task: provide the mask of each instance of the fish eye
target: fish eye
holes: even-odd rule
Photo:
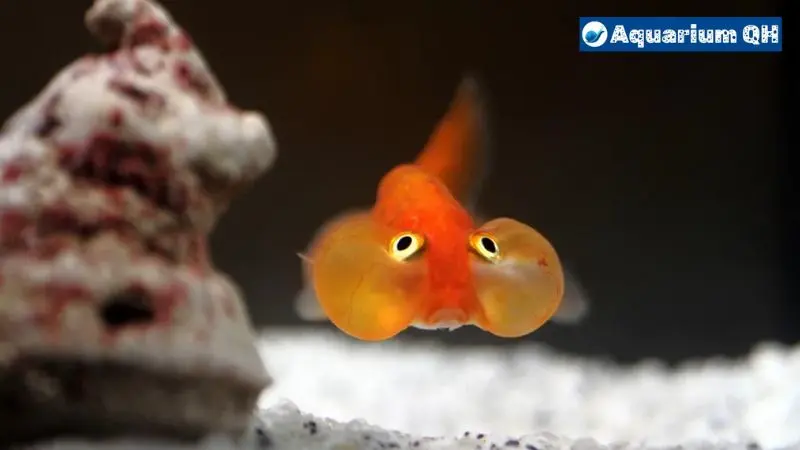
[[[495,239],[485,234],[476,234],[470,237],[470,244],[473,250],[486,260],[494,261],[500,258],[500,249]]]
[[[399,261],[405,261],[419,252],[424,247],[424,239],[421,235],[406,232],[398,235],[393,238],[390,244],[390,255],[395,259]]]

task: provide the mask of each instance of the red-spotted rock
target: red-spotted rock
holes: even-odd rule
[[[89,30],[110,47],[107,53],[82,57],[58,73],[39,95],[6,122],[0,136],[0,444],[68,432],[99,434],[142,432],[191,437],[213,431],[238,432],[246,427],[260,391],[270,382],[254,345],[251,323],[235,284],[214,268],[207,251],[207,235],[232,198],[273,165],[277,149],[268,121],[260,113],[241,111],[227,103],[225,94],[189,37],[156,2],[142,0],[97,0],[85,16]]]

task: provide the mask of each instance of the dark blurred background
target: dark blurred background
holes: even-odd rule
[[[318,226],[343,209],[371,204],[378,179],[389,167],[414,157],[443,113],[463,72],[472,70],[481,77],[491,105],[495,158],[480,203],[486,216],[510,215],[533,225],[547,235],[581,279],[594,303],[588,320],[579,327],[549,325],[525,339],[544,342],[567,351],[630,361],[653,356],[673,361],[716,354],[740,355],[762,340],[800,341],[800,305],[797,276],[797,202],[782,118],[786,117],[789,77],[784,54],[581,54],[577,52],[578,15],[779,15],[778,6],[759,0],[676,0],[658,8],[630,0],[607,3],[510,1],[467,0],[387,2],[361,1],[172,0],[164,2],[198,44],[236,105],[266,112],[280,144],[278,163],[251,191],[234,203],[211,239],[215,260],[243,286],[256,325],[300,325],[291,302],[301,283],[298,251],[302,251]],[[90,1],[25,0],[0,3],[0,52],[2,56],[0,115],[4,118],[37,93],[57,70],[88,50],[98,49],[81,22]],[[449,343],[515,344],[472,328],[449,333],[407,332],[402,339],[438,337]]]

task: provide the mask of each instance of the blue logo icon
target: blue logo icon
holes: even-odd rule
[[[606,26],[602,23],[598,21],[592,21],[585,24],[581,32],[581,37],[584,43],[588,46],[594,48],[602,46],[608,40],[608,32]]]

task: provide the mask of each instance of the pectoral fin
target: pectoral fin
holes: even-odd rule
[[[588,313],[590,308],[590,299],[587,293],[572,270],[567,268],[563,270],[565,283],[564,290],[564,295],[559,307],[552,319],[554,322],[565,325],[572,325],[581,323]]]
[[[342,331],[356,338],[371,341],[384,340],[392,337],[408,327],[418,310],[418,294],[424,268],[420,261],[400,262],[391,257],[387,249],[394,234],[391,230],[376,223],[368,211],[342,216],[327,226],[314,242],[305,260],[305,270],[311,286],[298,296],[298,312],[303,306],[307,315],[319,317],[320,312]],[[319,310],[312,306],[315,301]]]
[[[477,232],[493,238],[496,243],[498,255],[496,260],[490,261],[477,256],[473,257],[474,280],[477,296],[483,311],[484,320],[479,321],[478,326],[491,333],[501,337],[519,337],[533,332],[553,317],[560,305],[564,292],[564,274],[559,258],[551,244],[539,233],[531,227],[512,219],[498,218],[485,223]]]
[[[323,321],[327,319],[327,317],[321,307],[315,293],[313,285],[310,281],[305,283],[295,299],[295,310],[298,316],[303,320],[313,322]],[[307,263],[303,265],[308,265]]]

